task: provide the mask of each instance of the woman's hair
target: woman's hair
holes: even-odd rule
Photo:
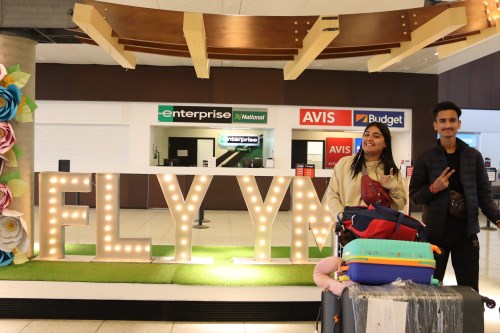
[[[371,122],[364,129],[363,134],[370,127],[374,126],[378,128],[383,136],[385,141],[385,147],[382,151],[381,156],[381,161],[384,167],[384,174],[390,174],[390,169],[393,167],[394,175],[398,175],[399,169],[395,164],[392,152],[392,145],[390,131],[388,127],[384,123],[378,122]],[[356,177],[358,173],[360,173],[365,162],[363,147],[361,147],[352,162],[350,169],[352,174],[352,178]]]

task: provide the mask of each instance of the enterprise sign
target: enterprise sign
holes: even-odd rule
[[[188,106],[163,106],[161,104],[158,108],[158,122],[179,122],[202,123],[232,123],[232,109],[228,107],[210,107]]]
[[[241,145],[250,146],[259,146],[260,144],[260,137],[257,135],[220,135],[219,138],[219,145],[222,146],[237,146]]]
[[[158,105],[158,122],[171,122],[194,123],[263,123],[267,123],[267,109],[258,108],[252,109],[248,109],[225,107],[211,107],[189,106]]]

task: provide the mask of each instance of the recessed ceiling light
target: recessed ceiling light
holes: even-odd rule
[[[426,62],[429,61],[429,58],[422,58],[421,60],[422,62]]]

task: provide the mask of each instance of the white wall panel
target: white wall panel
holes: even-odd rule
[[[35,127],[35,157],[36,171],[57,171],[58,165],[58,160],[63,159],[70,160],[72,165],[80,163],[90,164],[95,163],[97,172],[99,164],[124,164],[130,162],[130,134],[129,127],[125,125],[87,125],[65,124],[37,124]]]

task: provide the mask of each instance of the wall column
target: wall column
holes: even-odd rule
[[[19,122],[14,119],[8,122],[11,124],[14,130],[17,141],[17,145],[22,152],[22,156],[18,156],[18,165],[16,168],[10,167],[5,167],[2,173],[5,174],[10,172],[19,171],[21,179],[27,182],[28,188],[22,197],[14,198],[8,209],[16,210],[24,214],[24,218],[28,225],[28,232],[30,236],[30,244],[27,256],[33,257],[34,233],[34,122]],[[35,74],[36,60],[35,56],[36,52],[36,41],[22,37],[7,35],[0,33],[0,63],[7,68],[13,65],[19,64],[22,72],[29,73],[31,76],[27,84],[22,89],[23,94],[35,101]],[[35,118],[36,111],[32,114]]]

